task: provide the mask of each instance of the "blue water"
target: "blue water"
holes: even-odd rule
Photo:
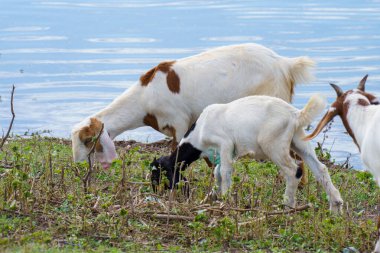
[[[364,75],[368,73],[367,90],[380,95],[380,1],[315,1],[231,1],[159,1],[155,0],[123,1],[112,1],[100,0],[86,1],[0,0],[0,127],[6,132],[10,118],[9,97],[12,83],[16,86],[15,101],[16,121],[13,129],[15,133],[34,132],[49,129],[52,136],[69,137],[71,126],[105,106],[137,80],[141,74],[163,60],[175,59],[195,54],[216,46],[247,42],[260,43],[285,56],[308,55],[318,62],[317,79],[313,84],[297,86],[294,104],[298,107],[303,107],[310,95],[317,92],[325,94],[331,103],[335,96],[327,82],[334,82],[346,89],[353,88]],[[350,155],[350,161],[356,168],[362,169],[357,149],[345,132],[340,120],[336,119],[323,146],[331,151],[334,159],[342,163]],[[118,139],[135,139],[141,141],[153,141],[164,137],[146,127],[122,135]],[[315,140],[322,141],[322,134]]]

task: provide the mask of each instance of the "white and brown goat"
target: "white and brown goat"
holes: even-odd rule
[[[162,62],[140,77],[139,81],[127,90],[104,109],[87,118],[73,128],[72,133],[72,144],[74,161],[86,160],[93,141],[104,123],[104,130],[100,137],[100,141],[96,149],[96,158],[107,168],[116,156],[115,146],[112,141],[115,137],[127,130],[131,130],[143,126],[149,126],[162,133],[173,138],[174,145],[181,139],[206,106],[216,103],[227,103],[239,98],[257,94],[277,97],[289,102],[291,101],[296,83],[307,82],[314,78],[309,69],[314,66],[314,62],[306,57],[289,58],[280,56],[268,48],[255,44],[241,44],[216,48],[197,55],[169,62]]]
[[[171,188],[175,186],[179,179],[179,173],[198,158],[207,156],[210,149],[220,154],[220,166],[215,167],[214,174],[221,192],[223,195],[230,189],[233,159],[246,155],[250,155],[257,159],[270,159],[280,167],[280,172],[286,179],[285,202],[287,206],[294,207],[296,203],[296,190],[303,172],[296,164],[289,154],[290,149],[294,150],[308,165],[318,181],[322,184],[329,198],[331,211],[340,211],[343,201],[339,192],[333,185],[327,169],[317,158],[314,150],[308,141],[304,141],[304,127],[311,123],[314,118],[323,111],[326,104],[324,98],[318,95],[314,95],[303,109],[299,110],[281,99],[265,96],[251,96],[239,99],[227,104],[216,104],[206,107],[198,119],[180,142],[176,150],[169,156],[165,156],[155,160],[151,163],[152,171],[152,184],[159,183],[158,178],[163,170],[168,177]]]
[[[319,134],[322,130],[335,116],[339,115],[342,120],[344,126],[356,145],[360,151],[362,161],[365,166],[373,175],[379,186],[380,186],[380,112],[379,99],[375,96],[369,93],[365,92],[365,85],[368,75],[366,75],[360,82],[357,88],[355,89],[344,92],[340,87],[334,84],[330,84],[334,89],[337,95],[337,99],[332,103],[330,108],[321,120],[314,131],[304,139],[310,140]],[[376,245],[375,252],[380,253],[380,239]]]

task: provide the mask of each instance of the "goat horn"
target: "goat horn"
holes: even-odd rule
[[[365,90],[365,84],[368,77],[368,74],[364,76],[360,82],[357,88],[358,89],[364,92]]]
[[[305,137],[304,138],[305,141],[311,140],[311,139],[315,138],[330,121],[337,115],[336,108],[332,107],[331,107],[318,124],[315,130],[309,135]]]
[[[337,95],[337,97],[339,97],[344,93],[342,89],[338,86],[332,83],[330,83],[330,84],[335,91]]]

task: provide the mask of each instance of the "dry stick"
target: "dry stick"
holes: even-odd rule
[[[88,161],[89,167],[87,172],[84,178],[83,177],[84,189],[85,193],[89,192],[88,191],[88,188],[91,175],[93,170],[93,166],[91,160],[91,154],[95,152],[95,148],[103,131],[104,127],[104,123],[102,123],[102,126],[100,131],[96,138],[92,147],[90,150],[90,151],[87,156],[88,157]]]
[[[194,219],[194,217],[178,215],[166,214],[153,214],[152,217],[158,219],[163,219],[167,221],[168,223],[169,219],[171,220],[178,220],[193,221]]]
[[[61,173],[60,184],[64,189],[64,180],[65,170],[65,166],[61,166]]]
[[[53,172],[52,159],[51,150],[49,150],[49,154],[48,158],[49,164],[49,169],[50,175],[49,174],[50,178],[49,176],[50,184],[49,182],[50,187],[54,187],[53,178]]]
[[[126,158],[126,154],[124,153],[122,157],[122,176],[121,183],[123,191],[125,189],[126,175],[126,165],[125,160]]]
[[[127,189],[126,188],[126,157],[126,153],[123,153],[121,157],[122,157],[122,170],[121,189],[122,192],[121,201],[123,205],[126,204],[127,201],[126,196]]]
[[[124,181],[128,184],[135,185],[151,185],[151,183],[149,182],[145,182],[131,181]]]
[[[172,184],[172,189],[170,189],[169,196],[169,206],[167,210],[168,214],[166,218],[167,220],[167,226],[169,223],[169,219],[171,218],[169,214],[169,213],[171,209],[173,195],[173,191],[175,187],[176,186]],[[179,148],[177,148],[175,163],[174,170],[174,176],[172,178],[172,182],[175,182],[177,167],[178,167],[177,160],[178,162]]]
[[[135,212],[134,201],[132,194],[135,187],[131,187],[131,189],[129,191],[129,197],[131,209],[131,214],[133,218],[135,216]]]
[[[281,211],[275,211],[271,212],[267,211],[257,208],[241,208],[225,207],[221,208],[217,206],[201,206],[198,208],[194,208],[190,210],[192,211],[197,211],[195,210],[203,209],[213,211],[223,212],[228,211],[247,212],[259,212],[268,215],[274,215],[291,213],[304,210],[309,208],[312,207],[312,203],[310,203],[303,206],[301,206],[287,210]]]
[[[11,128],[12,128],[15,116],[14,109],[13,105],[14,95],[15,86],[13,84],[11,95],[11,109],[12,117],[8,130],[6,134],[2,139],[2,141],[0,145],[0,150],[1,150],[5,142],[9,136],[10,134]]]
[[[297,212],[305,210],[312,207],[312,204],[308,203],[308,204],[288,210],[280,211],[269,212],[265,212],[265,215],[261,217],[253,219],[254,220],[245,221],[247,222],[242,222],[238,224],[239,226],[251,224],[256,222],[259,221],[266,219],[267,216],[279,215],[284,214],[288,214]]]

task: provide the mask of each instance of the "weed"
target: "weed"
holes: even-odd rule
[[[369,173],[347,169],[329,162],[329,153],[320,146],[318,152],[322,160],[328,165],[333,182],[341,192],[345,201],[343,216],[334,216],[329,212],[327,196],[311,175],[308,185],[297,192],[297,204],[305,207],[290,213],[281,204],[285,183],[279,175],[277,166],[269,162],[256,162],[250,159],[241,159],[234,165],[233,184],[229,196],[223,202],[217,201],[206,204],[200,203],[213,186],[212,172],[203,161],[199,161],[184,172],[190,186],[190,199],[186,199],[179,188],[170,193],[164,190],[165,180],[156,195],[151,189],[149,164],[153,157],[169,153],[166,142],[147,145],[131,142],[119,142],[117,146],[120,155],[106,172],[94,163],[90,184],[84,185],[83,180],[88,172],[88,162],[72,163],[70,142],[66,140],[42,137],[36,133],[21,137],[15,135],[7,141],[0,153],[0,250],[6,252],[49,252],[64,251],[73,252],[170,251],[244,251],[267,252],[341,252],[343,248],[354,247],[362,252],[371,251],[375,238],[375,219],[379,206],[378,198],[380,191]]]

